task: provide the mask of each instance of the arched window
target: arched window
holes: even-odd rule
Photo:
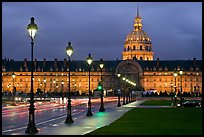
[[[133,45],[133,50],[135,50],[135,45]]]
[[[142,50],[142,45],[140,45],[140,50]]]
[[[140,60],[143,60],[142,56],[141,58],[140,56]]]
[[[128,45],[127,51],[130,51],[128,50],[130,49]]]

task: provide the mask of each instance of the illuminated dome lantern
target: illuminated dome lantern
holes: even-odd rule
[[[124,48],[123,53],[122,51],[123,60],[131,59],[136,58],[138,60],[153,60],[153,54],[151,40],[147,33],[143,30],[142,29],[142,19],[143,18],[139,17],[139,8],[137,8],[137,15],[135,19],[134,20],[134,28],[131,33],[128,34],[125,41]]]

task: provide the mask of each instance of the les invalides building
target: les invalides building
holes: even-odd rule
[[[143,29],[142,19],[139,15],[139,11],[137,11],[137,15],[134,19],[134,29],[127,36],[124,43],[124,49],[122,52],[122,60],[103,61],[104,65],[102,72],[102,79],[103,87],[106,91],[106,93],[112,94],[120,88],[123,92],[140,90],[153,90],[159,92],[168,92],[166,93],[174,92],[178,93],[182,88],[182,92],[192,93],[198,92],[202,93],[202,60],[196,60],[196,58],[189,60],[159,60],[158,58],[154,61],[154,53],[152,49],[152,43],[150,38],[146,32]],[[38,89],[47,93],[57,92],[68,93],[68,60],[66,59],[59,61],[55,58],[52,62],[45,59],[38,61],[35,58],[34,63],[34,94]],[[31,62],[26,59],[23,61],[17,61],[6,59],[2,59],[2,92],[13,92],[13,87],[16,87],[16,91],[20,91],[26,93],[30,93],[31,81]],[[82,61],[71,61],[70,76],[70,80],[71,84],[70,89],[71,92],[76,92],[80,94],[88,94],[89,88],[89,67],[85,59]],[[90,88],[92,92],[96,89],[101,79],[100,60],[92,62],[91,66],[90,79]],[[16,75],[14,79],[12,76],[13,72]],[[182,76],[177,72],[182,71]],[[174,76],[174,73],[178,73],[177,77]]]

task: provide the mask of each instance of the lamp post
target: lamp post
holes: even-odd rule
[[[14,82],[15,76],[16,76],[14,72],[12,73],[13,83],[13,105],[15,105],[15,91]]]
[[[64,81],[62,79],[61,83],[62,93],[62,99],[64,102],[64,93],[63,89],[64,85]]]
[[[86,115],[87,116],[92,116],[93,115],[91,111],[91,97],[90,84],[90,71],[91,67],[90,66],[92,62],[92,58],[90,53],[89,56],[87,58],[87,62],[89,66],[89,94],[88,107],[88,111]]]
[[[56,98],[60,99],[59,98],[58,91],[58,86],[59,88],[58,83],[56,83]]]
[[[56,91],[55,92],[56,89],[56,83],[55,85],[56,82],[54,78],[53,82],[54,86],[54,99],[55,101]]]
[[[175,100],[175,106],[176,104],[176,97],[177,99],[176,90],[176,78],[178,75],[175,71],[174,74],[173,74],[175,78],[175,87],[174,85],[175,89],[175,93],[174,91],[175,98],[174,96]]]
[[[121,105],[125,105],[125,98],[126,94],[125,90],[126,86],[125,88],[125,82],[124,83],[124,84],[123,88],[124,86],[123,91],[123,104]],[[122,80],[125,81],[126,79],[127,78],[123,77]]]
[[[182,79],[183,71],[181,70],[179,71],[180,79],[180,107],[182,107]]]
[[[128,91],[125,92],[126,100],[126,104],[130,103],[128,101],[128,93],[129,87],[127,85],[128,81],[127,77],[125,81],[126,89]]]
[[[46,97],[45,93],[45,89],[46,79],[45,76],[43,82],[44,80],[44,102]]]
[[[103,100],[103,88],[102,75],[102,70],[104,66],[102,58],[100,59],[100,63],[99,67],[100,65],[101,75],[101,87],[102,85],[101,94],[101,103],[100,107],[99,112],[104,112],[105,110]]]
[[[69,86],[68,97],[67,112],[67,117],[65,121],[66,124],[73,123],[74,122],[71,115],[71,101],[70,86],[70,61],[71,63],[70,58],[73,52],[73,49],[71,45],[71,42],[68,42],[68,46],[66,48],[66,52],[68,56],[69,60],[68,63],[69,75],[68,79],[69,77],[69,83],[68,81]]]
[[[173,105],[173,88],[172,90],[173,86],[173,83],[169,84],[171,85],[171,90],[170,95],[171,95],[172,107]]]
[[[43,93],[41,93],[43,87],[41,86],[43,85],[41,81],[40,85],[40,89],[39,96],[42,101],[43,95]]]
[[[120,78],[121,74],[118,73],[117,76],[119,78],[118,89],[118,102],[117,107],[120,107],[121,106],[120,101],[120,96],[121,92],[120,85]]]
[[[34,99],[33,84],[33,50],[34,40],[36,32],[38,29],[37,25],[34,22],[34,17],[31,17],[30,21],[31,19],[31,21],[27,28],[28,31],[31,39],[31,91],[29,103],[30,103],[29,110],[29,121],[27,129],[26,128],[25,133],[32,134],[38,133],[38,131],[35,125],[35,115],[34,110],[35,112]]]

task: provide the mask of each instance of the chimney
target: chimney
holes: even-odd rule
[[[196,58],[193,58],[193,64],[195,68],[196,66]]]
[[[24,61],[24,67],[27,67],[27,58],[25,58]]]
[[[57,68],[57,59],[54,59],[54,67]]]
[[[158,57],[157,60],[157,68],[159,68],[160,63],[159,65],[160,62]]]
[[[34,67],[36,67],[36,65],[37,59],[35,57],[34,62]]]
[[[64,67],[66,67],[66,58],[64,58],[63,68]]]
[[[14,59],[9,60],[11,61],[11,66],[12,64],[11,68],[12,66],[11,70],[14,71],[15,71],[14,68],[15,63],[14,65]]]
[[[46,65],[46,59],[44,57],[43,62],[43,67],[47,66]]]

